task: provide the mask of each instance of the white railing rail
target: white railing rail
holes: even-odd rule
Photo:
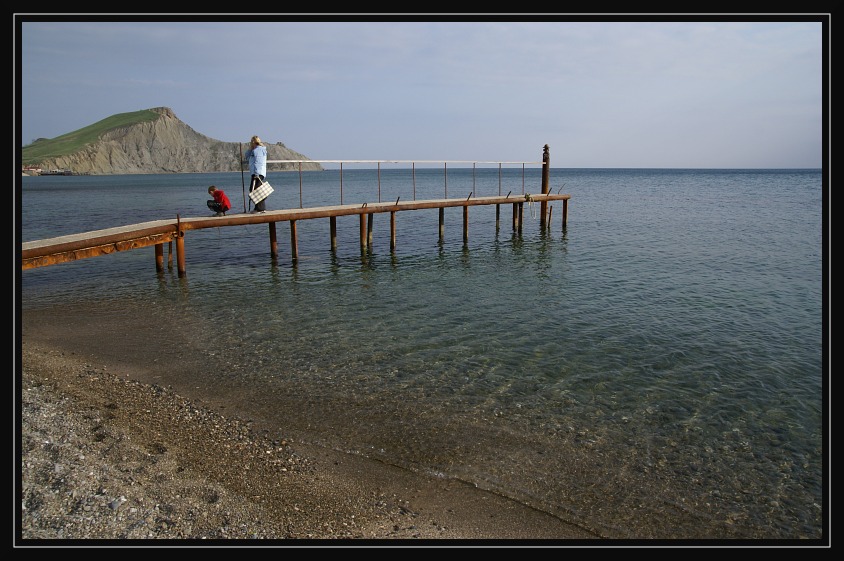
[[[288,159],[286,160],[267,160],[267,164],[298,164],[300,209],[303,204],[303,198],[302,191],[303,187],[302,164],[339,164],[340,200],[340,204],[343,205],[343,174],[344,164],[377,164],[378,180],[378,202],[381,202],[381,182],[380,173],[382,164],[410,164],[412,173],[413,191],[413,200],[416,200],[416,164],[423,164],[427,165],[436,164],[442,164],[443,168],[444,190],[444,198],[448,199],[448,164],[456,165],[465,164],[472,164],[473,179],[472,196],[475,196],[475,174],[478,164],[485,165],[498,165],[499,195],[502,195],[502,165],[520,165],[522,169],[522,196],[525,191],[525,166],[532,165],[544,165],[543,161],[486,161],[464,160],[304,160]]]

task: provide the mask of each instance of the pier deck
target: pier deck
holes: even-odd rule
[[[559,200],[563,202],[562,227],[566,227],[568,194],[536,194],[499,196],[459,199],[441,199],[386,202],[276,210],[253,214],[230,214],[219,217],[191,217],[160,220],[39,240],[23,242],[21,249],[21,265],[23,270],[144,247],[155,246],[156,268],[163,271],[164,244],[175,241],[179,276],[186,275],[184,238],[187,231],[209,228],[228,227],[265,223],[269,226],[270,253],[274,258],[278,256],[277,245],[276,222],[289,222],[291,234],[291,253],[294,260],[298,258],[296,223],[300,220],[329,218],[331,222],[331,247],[336,250],[336,216],[360,215],[360,243],[363,250],[371,243],[372,215],[379,213],[391,213],[391,250],[396,249],[395,212],[439,208],[440,216],[440,237],[443,233],[444,208],[463,207],[463,237],[468,240],[468,212],[470,206],[508,204],[513,206],[513,229],[521,230],[524,202],[535,202],[541,205],[540,225],[545,228],[546,221],[550,223],[550,212],[546,211],[549,201]]]

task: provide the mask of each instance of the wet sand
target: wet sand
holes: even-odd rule
[[[21,351],[16,388],[20,397],[19,429],[21,504],[16,546],[55,545],[54,540],[83,540],[82,545],[153,545],[149,540],[176,540],[181,544],[209,545],[208,540],[251,540],[243,544],[259,545],[440,546],[560,546],[597,545],[595,534],[541,511],[458,480],[432,477],[352,454],[272,436],[236,413],[224,415],[171,388],[150,383],[150,352],[127,342],[124,349],[101,345],[102,333],[76,333],[71,343],[56,336],[59,330],[47,312],[23,316]]]

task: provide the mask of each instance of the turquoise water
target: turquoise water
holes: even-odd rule
[[[23,313],[47,310],[72,327],[79,309],[102,323],[103,354],[109,354],[109,341],[138,341],[137,353],[148,353],[154,374],[184,394],[253,419],[272,433],[373,458],[436,476],[458,478],[532,505],[609,538],[820,539],[824,531],[825,482],[824,225],[821,170],[637,170],[552,168],[551,191],[571,194],[567,227],[562,229],[559,202],[552,205],[551,226],[541,231],[535,208],[526,205],[523,232],[513,232],[511,207],[503,205],[497,226],[494,207],[470,207],[469,240],[463,243],[461,209],[446,209],[444,239],[439,239],[437,210],[397,213],[397,249],[389,252],[389,214],[375,215],[372,249],[360,252],[358,217],[338,218],[338,251],[331,252],[328,220],[298,221],[299,260],[292,262],[286,224],[278,224],[278,261],[271,260],[266,225],[187,232],[185,240],[187,277],[156,273],[152,247],[22,272],[20,290]],[[237,211],[243,200],[240,173],[23,178],[20,233],[23,241],[176,216],[204,216],[207,185],[214,184],[228,192]],[[272,175],[271,209],[346,203],[540,192],[539,170],[443,169],[396,169],[380,170],[338,170]]]

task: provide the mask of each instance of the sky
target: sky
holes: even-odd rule
[[[247,142],[253,134],[317,160],[541,161],[543,146],[548,144],[552,168],[821,168],[824,162],[824,125],[828,123],[828,68],[824,64],[823,14],[751,18],[711,17],[697,21],[685,17],[649,18],[537,16],[464,20],[442,16],[391,21],[384,17],[262,16],[262,21],[236,21],[218,16],[147,16],[148,21],[106,21],[106,17],[16,14],[16,115],[21,145],[71,132],[116,114],[167,106],[194,131],[223,142]]]

